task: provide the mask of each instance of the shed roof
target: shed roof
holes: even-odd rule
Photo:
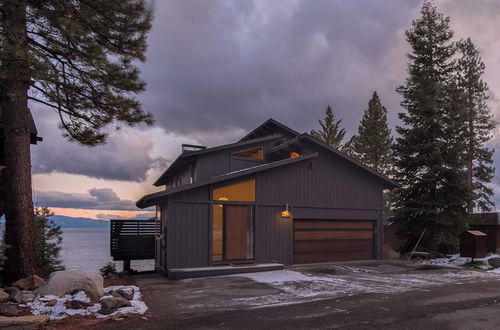
[[[157,200],[170,195],[176,193],[199,187],[205,186],[211,184],[225,181],[251,174],[299,162],[314,158],[318,156],[317,152],[312,154],[306,155],[295,158],[291,158],[255,166],[236,171],[231,172],[220,175],[207,180],[197,182],[173,188],[143,196],[136,204],[140,208],[144,208],[155,205]]]

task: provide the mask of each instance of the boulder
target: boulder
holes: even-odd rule
[[[99,298],[103,295],[103,277],[98,274],[87,273],[74,270],[67,270],[63,271],[53,272],[47,282],[35,290],[35,294],[42,295],[53,295],[63,297],[67,294],[73,294],[79,291],[84,291],[92,302],[97,302]]]
[[[4,291],[4,290],[0,288],[0,302],[2,302],[6,301],[9,297],[10,295]]]
[[[52,307],[56,305],[58,301],[56,299],[52,299],[48,301],[45,304],[45,306]]]
[[[44,324],[48,322],[50,316],[46,315],[28,315],[30,316],[10,317],[0,317],[0,329],[9,330],[26,330],[37,329],[41,328]]]
[[[27,293],[23,293],[22,298],[22,303],[25,304],[29,302],[33,302],[35,299],[35,295],[33,293],[29,292]]]
[[[3,290],[9,295],[9,296],[6,301],[10,302],[21,303],[23,302],[23,294],[21,290],[16,287],[8,287]]]
[[[108,297],[110,298],[105,298],[101,300],[101,309],[99,313],[107,315],[112,313],[115,311],[119,308],[124,307],[130,307],[131,303],[126,299],[122,297]]]
[[[70,300],[65,303],[65,307],[69,309],[85,309],[91,306],[92,304],[89,303],[84,301],[76,300]]]
[[[115,291],[124,298],[128,300],[133,300],[134,294],[134,289],[132,288],[122,288]]]
[[[17,280],[16,282],[12,283],[12,286],[17,287],[23,290],[27,290],[31,291],[36,289],[45,283],[44,279],[36,275],[32,275],[25,278]]]
[[[490,265],[491,266],[495,268],[499,268],[500,266],[500,258],[491,258],[487,260]]]
[[[0,305],[0,315],[10,317],[14,317],[18,315],[19,314],[19,310],[15,304],[8,303],[4,303]]]

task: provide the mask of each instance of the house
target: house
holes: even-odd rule
[[[160,213],[157,224],[156,247],[156,268],[170,275],[176,269],[231,265],[246,263],[278,263],[282,265],[382,258],[383,230],[382,222],[383,190],[395,188],[396,184],[386,177],[305,133],[301,134],[273,119],[269,119],[235,143],[209,148],[184,144],[183,151],[154,184],[158,186],[165,186],[165,190],[142,197],[136,204],[140,209],[156,205]]]
[[[500,220],[499,213],[495,212],[486,212],[484,213],[475,213],[470,215],[470,219],[469,224],[470,230],[480,231],[485,233],[487,236],[487,251],[495,253],[500,249]]]
[[[5,157],[4,152],[4,146],[3,127],[2,122],[3,124],[3,119],[2,110],[0,106],[0,217],[4,215],[5,209],[5,195],[3,173],[2,173],[5,166],[4,157]],[[38,132],[30,110],[28,109],[29,122],[28,122],[30,134],[30,143],[35,145],[39,142],[43,140],[42,138],[38,136]]]

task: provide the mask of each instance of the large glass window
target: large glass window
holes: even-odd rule
[[[253,216],[251,206],[246,206],[245,210],[240,207],[225,206],[221,204],[214,204],[213,209],[212,254],[213,261],[233,260],[235,256],[240,256],[245,255],[246,257],[240,259],[249,259],[253,258]],[[213,200],[228,201],[238,201],[255,202],[255,180],[249,180],[218,188],[213,189]],[[240,244],[236,244],[236,241],[241,241],[242,237],[247,237],[245,241]],[[243,247],[244,245],[246,250],[242,251]]]
[[[263,160],[263,149],[262,147],[258,147],[256,148],[252,148],[243,150],[235,151],[233,153],[233,157],[246,158],[246,159],[257,160]]]

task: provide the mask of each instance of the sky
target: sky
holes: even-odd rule
[[[355,133],[372,92],[377,91],[388,112],[389,125],[392,129],[398,124],[401,96],[394,91],[406,78],[408,45],[404,33],[419,15],[422,0],[313,0],[249,0],[245,1],[205,0],[152,1],[154,12],[153,27],[148,40],[147,62],[139,63],[141,76],[147,83],[146,91],[139,96],[144,109],[151,112],[155,119],[154,127],[139,126],[111,131],[107,145],[91,148],[65,141],[58,127],[58,118],[52,110],[35,103],[30,104],[42,142],[32,148],[32,164],[34,199],[39,206],[48,206],[60,215],[100,219],[138,217],[152,215],[152,210],[138,210],[134,204],[141,196],[163,189],[151,185],[180,152],[182,143],[199,144],[210,146],[234,142],[269,118],[273,118],[300,132],[318,128],[318,119],[323,117],[327,105],[331,105],[347,131],[346,140]],[[500,0],[437,0],[438,10],[451,18],[451,26],[457,39],[470,37],[479,48],[486,67],[484,78],[490,87],[489,104],[496,119],[500,119],[500,47]],[[500,209],[500,152],[495,153],[495,165],[499,170],[493,182],[496,203]],[[489,145],[493,148],[500,147],[500,132],[497,128]]]

